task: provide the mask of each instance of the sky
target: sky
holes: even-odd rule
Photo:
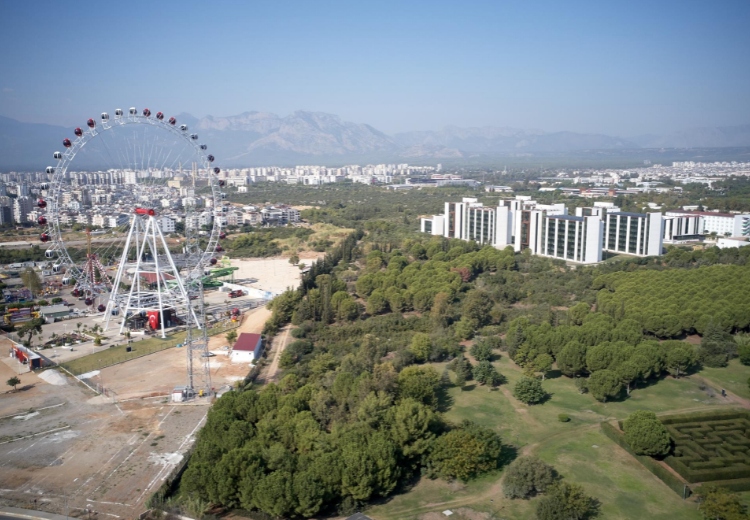
[[[0,115],[27,122],[78,125],[101,112],[133,106],[177,114],[229,116],[248,111],[272,112],[284,116],[298,110],[328,112],[357,123],[367,123],[386,133],[440,129],[448,125],[464,127],[493,126],[630,136],[677,131],[693,127],[750,124],[750,0],[692,1],[470,1],[364,1],[221,1],[0,1]]]

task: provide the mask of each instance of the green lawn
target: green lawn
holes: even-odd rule
[[[707,379],[717,385],[719,390],[722,388],[729,390],[734,393],[743,398],[750,399],[750,389],[748,386],[748,379],[750,376],[750,366],[742,365],[738,359],[734,359],[729,362],[728,367],[722,368],[710,368],[706,367],[701,370],[699,374]]]
[[[154,353],[175,346],[184,341],[186,335],[184,331],[162,339],[159,337],[139,341],[132,343],[132,352],[126,352],[126,344],[115,346],[102,351],[79,358],[62,364],[62,366],[75,375],[83,374],[91,371],[96,370],[145,355]]]
[[[497,430],[511,449],[536,454],[554,466],[565,478],[583,485],[589,494],[601,502],[601,519],[700,519],[694,502],[684,501],[627,453],[600,432],[599,423],[605,419],[624,418],[634,411],[642,409],[663,413],[728,405],[721,397],[712,397],[699,388],[700,381],[694,377],[675,379],[667,378],[647,387],[634,389],[630,397],[616,402],[600,403],[588,394],[579,394],[572,379],[561,376],[548,379],[542,384],[552,397],[543,405],[527,406],[512,398],[512,386],[523,374],[504,354],[494,365],[508,380],[507,384],[492,390],[469,382],[464,389],[453,388],[448,391],[453,405],[444,415],[447,420],[455,422],[468,419]],[[534,501],[510,500],[503,498],[501,485],[502,471],[463,485],[423,479],[408,492],[395,496],[386,503],[368,509],[367,514],[378,520],[402,518],[415,518],[424,513],[464,507],[493,514],[495,518],[518,519],[533,518]],[[561,412],[571,416],[571,422],[561,423],[557,417]],[[444,364],[434,364],[440,373]]]

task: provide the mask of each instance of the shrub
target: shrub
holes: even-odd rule
[[[297,339],[301,339],[305,337],[306,335],[306,331],[302,328],[294,328],[291,332],[292,337],[296,338]]]
[[[555,482],[557,475],[554,468],[535,457],[529,457],[527,456],[518,458],[511,463],[507,469],[503,483],[503,491],[505,496],[509,498],[528,498],[543,493]]]
[[[585,494],[583,488],[577,484],[569,484],[565,482],[559,482],[552,487],[549,494],[541,499],[537,504],[536,515],[538,520],[581,520],[592,515],[596,507],[596,501]]]
[[[625,439],[637,455],[663,456],[670,452],[671,444],[671,439],[665,427],[659,420],[654,413],[649,411],[639,410],[630,415],[624,422]]]
[[[568,422],[570,421],[570,417],[566,414],[559,414],[558,416],[558,420],[561,422]]]

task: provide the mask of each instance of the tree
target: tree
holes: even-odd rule
[[[238,336],[236,331],[235,330],[231,330],[225,334],[225,338],[230,345],[233,345],[235,341],[236,341]]]
[[[471,347],[470,351],[471,355],[479,362],[484,361],[491,361],[493,356],[493,349],[491,345],[485,341],[479,340]]]
[[[595,500],[585,494],[583,487],[577,484],[571,484],[561,481],[552,486],[548,494],[537,503],[536,516],[538,520],[581,520],[589,516],[595,510],[596,504]]]
[[[659,421],[654,412],[640,410],[631,414],[623,423],[624,437],[636,454],[660,457],[669,453],[671,446],[671,439],[664,425]]]
[[[582,374],[586,369],[586,359],[587,347],[577,342],[570,342],[559,352],[556,359],[559,370],[565,375],[569,377],[575,377]]]
[[[502,445],[499,435],[493,431],[465,420],[461,426],[437,438],[434,444],[430,459],[430,463],[437,475],[446,479],[457,479],[466,481],[477,476],[482,473],[497,469],[502,449]]]
[[[41,334],[42,330],[43,318],[35,318],[25,323],[18,329],[17,334],[21,337],[28,335],[27,346],[31,348],[31,342],[32,336],[37,334]]]
[[[414,355],[416,360],[419,362],[425,362],[429,357],[432,347],[432,343],[429,336],[425,333],[418,332],[413,337],[409,349]]]
[[[750,335],[743,334],[735,336],[735,340],[738,346],[738,351],[740,362],[745,365],[750,365]]]
[[[586,360],[586,366],[588,371],[592,373],[609,368],[613,358],[614,352],[609,343],[603,343],[605,344],[596,345],[587,349]]]
[[[606,402],[608,398],[613,398],[619,396],[622,389],[622,385],[616,371],[606,369],[595,372],[589,377],[587,387],[589,392],[598,400],[602,402]]]
[[[699,349],[698,356],[701,362],[706,366],[715,368],[727,366],[730,355],[733,354],[736,348],[736,343],[730,334],[728,334],[716,320],[711,319],[708,323],[704,332]]]
[[[547,393],[544,390],[540,381],[536,378],[522,377],[516,384],[514,388],[513,395],[520,401],[528,405],[533,405],[541,402],[547,397]]]
[[[630,395],[631,385],[635,381],[640,378],[640,370],[638,365],[629,360],[619,364],[615,370],[615,372],[620,381],[626,388],[627,395]]]
[[[489,361],[482,361],[473,368],[473,378],[481,384],[492,387],[496,386],[502,382],[503,378]]]
[[[14,376],[5,382],[9,386],[13,386],[15,392],[17,389],[17,385],[21,383],[21,380],[16,376]]]
[[[380,314],[386,311],[387,307],[387,301],[382,291],[377,289],[372,292],[367,300],[366,307],[367,314],[374,315]]]
[[[401,399],[409,398],[433,408],[437,407],[438,401],[438,392],[440,388],[440,377],[433,367],[414,366],[408,366],[401,371],[398,376],[398,394]]]
[[[491,311],[494,303],[487,293],[481,290],[476,289],[468,292],[462,306],[462,317],[476,320],[479,326],[486,324],[488,320],[490,311]]]
[[[542,380],[544,381],[547,373],[551,370],[554,360],[551,355],[545,353],[537,356],[532,362],[533,367],[535,371],[542,374]]]
[[[466,381],[472,379],[472,367],[468,360],[461,354],[449,364],[448,368],[454,371],[456,375],[456,385],[462,388]]]
[[[591,306],[584,302],[580,302],[574,306],[569,309],[569,315],[571,323],[578,326],[582,325],[585,318],[590,312]]]
[[[731,493],[725,489],[714,485],[707,484],[699,487],[697,492],[700,502],[699,509],[703,514],[704,518],[708,520],[746,520],[750,517],[747,513],[747,508],[742,504],[738,495]]]
[[[694,349],[691,345],[683,342],[674,342],[676,345],[671,345],[668,351],[667,351],[665,360],[667,369],[677,378],[679,378],[681,373],[687,372],[697,361]]]
[[[508,498],[521,498],[525,499],[543,493],[555,482],[557,475],[553,467],[547,464],[535,457],[527,456],[516,458],[505,471],[505,477],[503,481],[503,493]]]
[[[446,292],[441,292],[436,294],[433,303],[430,313],[430,320],[435,328],[445,327],[447,324],[447,316],[450,304],[450,297]]]
[[[42,290],[42,284],[38,274],[32,267],[27,267],[20,275],[22,282],[25,287],[31,291],[32,295],[40,294]]]

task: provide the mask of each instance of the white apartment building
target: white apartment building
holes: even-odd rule
[[[175,227],[175,220],[168,216],[162,216],[157,219],[158,226],[164,234],[174,233],[176,228]]]
[[[114,216],[106,216],[107,222],[107,227],[114,228],[127,225],[130,220],[129,216],[126,214],[121,214]]]
[[[663,240],[663,219],[661,213],[650,213],[649,214],[622,212],[607,213],[604,234],[604,250],[612,252],[629,254],[639,256],[654,256],[662,254]]]
[[[702,223],[702,218],[700,215],[677,212],[667,212],[663,218],[664,222],[663,238],[664,242],[672,242],[697,238],[703,234]]]
[[[577,208],[575,216],[569,214],[564,204],[539,204],[527,196],[518,196],[513,199],[501,199],[496,207],[486,207],[475,198],[463,198],[461,202],[445,202],[443,214],[421,218],[420,227],[421,231],[428,234],[474,241],[480,244],[490,244],[499,249],[511,246],[518,252],[528,249],[535,254],[577,263],[590,264],[601,262],[603,249],[635,255],[660,255],[662,246],[662,221],[660,213],[644,214],[623,213],[611,203],[598,203],[589,208]],[[611,231],[611,241],[605,235],[605,231]]]
[[[27,215],[35,208],[34,201],[30,196],[20,196],[13,200],[13,217],[15,223],[26,223],[28,220]]]
[[[750,214],[736,214],[722,213],[707,211],[667,211],[664,217],[677,217],[685,219],[690,218],[697,219],[698,230],[696,234],[702,234],[706,235],[714,233],[719,237],[728,236],[750,236]]]
[[[536,254],[578,263],[589,264],[601,262],[602,258],[602,248],[603,224],[601,219],[597,216],[546,215],[542,220],[541,229],[537,233]]]

